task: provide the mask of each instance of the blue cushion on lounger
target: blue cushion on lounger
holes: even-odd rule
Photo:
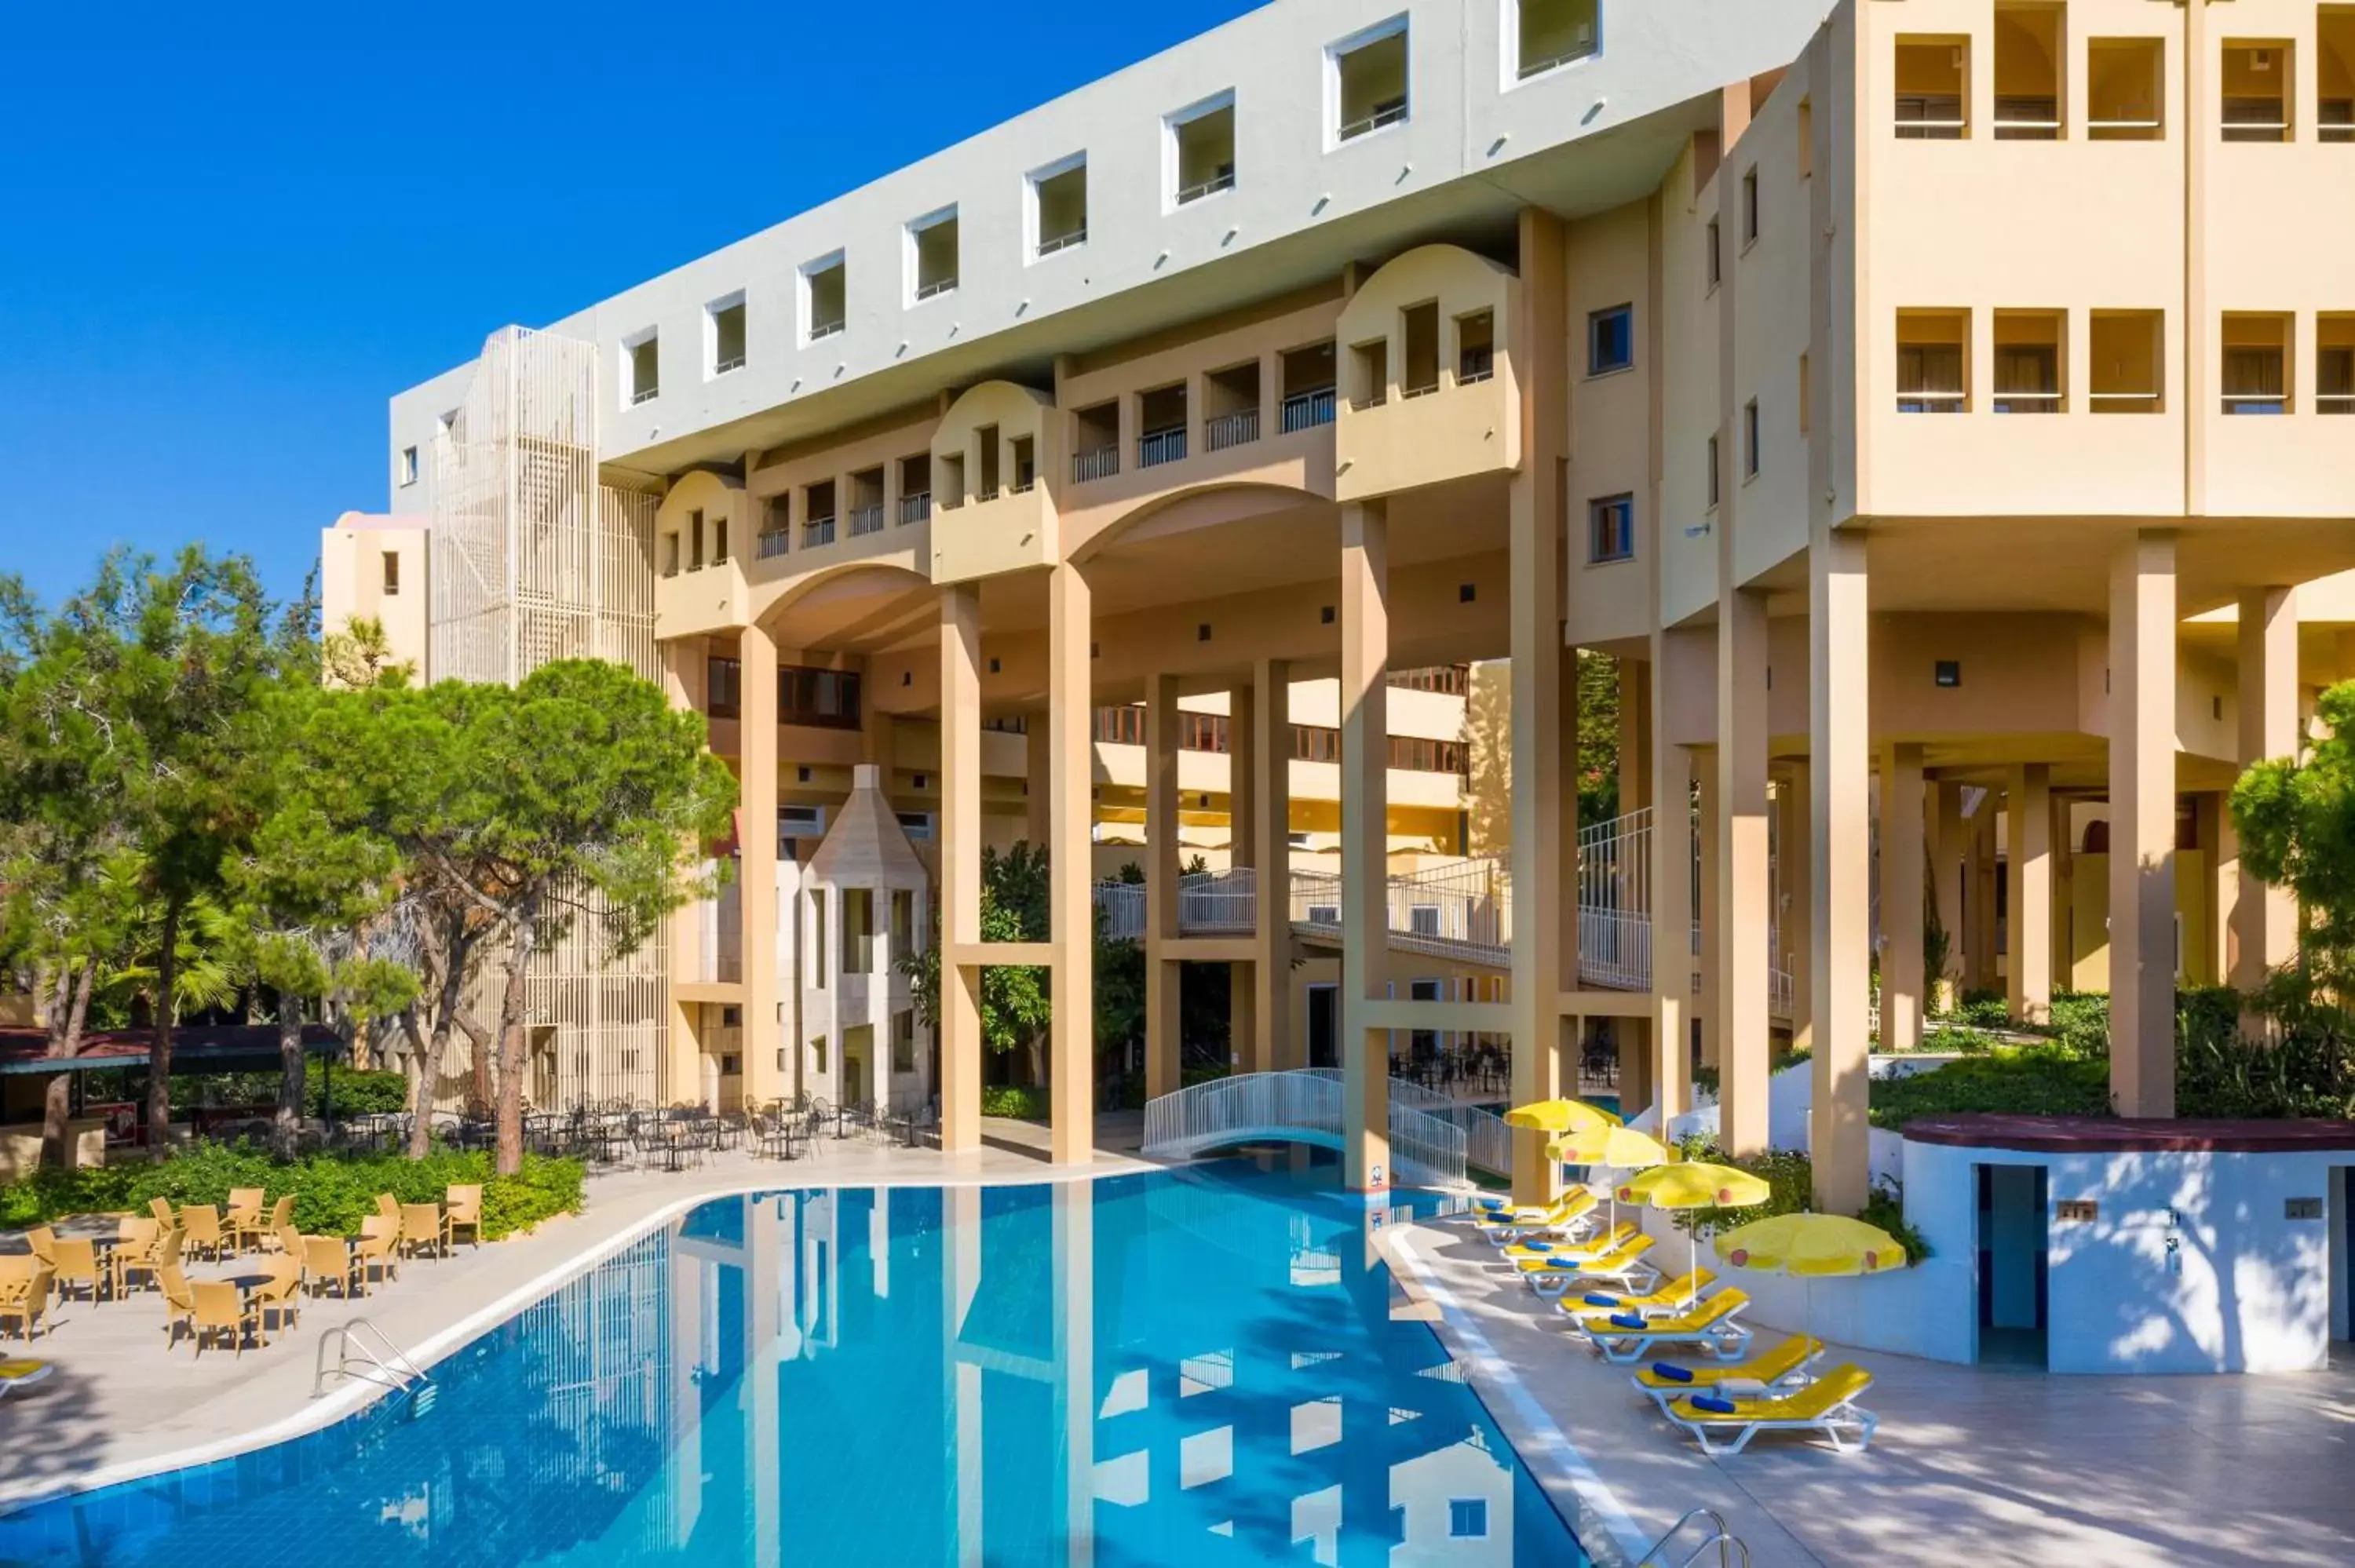
[[[1614,1313],[1608,1320],[1614,1326],[1634,1330],[1640,1330],[1646,1326],[1646,1319],[1638,1313]]]
[[[1553,1243],[1542,1240],[1531,1240],[1523,1244],[1527,1251],[1538,1253],[1546,1253],[1553,1250]]]
[[[1675,1363],[1664,1362],[1654,1362],[1651,1368],[1652,1372],[1662,1380],[1689,1384],[1693,1380],[1693,1374],[1690,1369]]]
[[[1575,1276],[1583,1272],[1583,1264],[1574,1259],[1555,1258],[1546,1260],[1543,1266],[1549,1270],[1562,1272]]]
[[[1697,1409],[1712,1414],[1731,1415],[1736,1414],[1738,1408],[1732,1401],[1710,1394],[1696,1394],[1688,1396],[1692,1406]]]
[[[1612,1308],[1619,1305],[1619,1298],[1606,1294],[1588,1294],[1582,1298],[1585,1305],[1602,1308]]]

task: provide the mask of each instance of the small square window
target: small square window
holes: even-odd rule
[[[909,288],[911,302],[919,302],[954,291],[958,287],[960,264],[958,208],[952,205],[908,223],[906,229]]]
[[[740,291],[705,306],[706,357],[709,376],[715,377],[741,368],[746,362],[745,319],[745,295]]]
[[[1403,14],[1329,47],[1327,53],[1327,122],[1335,145],[1407,121],[1410,113],[1409,18]]]
[[[1449,1502],[1449,1534],[1451,1539],[1485,1539],[1488,1533],[1487,1501],[1484,1499],[1451,1499]]]
[[[398,481],[400,485],[407,486],[417,482],[420,471],[419,449],[413,445],[401,449],[398,462]]]
[[[1035,260],[1083,245],[1088,238],[1088,169],[1084,151],[1032,172],[1026,179],[1027,211],[1031,257]]]
[[[1633,306],[1626,303],[1589,314],[1589,376],[1597,376],[1628,368],[1634,365],[1633,325]]]
[[[805,342],[813,342],[842,333],[847,323],[847,270],[844,252],[838,250],[805,264],[800,272]]]
[[[1631,559],[1634,556],[1633,502],[1632,493],[1593,499],[1590,503],[1590,564],[1603,564]]]
[[[1234,187],[1236,175],[1235,95],[1231,89],[1165,117],[1165,187],[1169,193],[1168,207],[1172,209]]]
[[[1948,660],[1934,661],[1934,678],[1935,686],[1942,688],[1958,688],[1962,681],[1959,661]]]

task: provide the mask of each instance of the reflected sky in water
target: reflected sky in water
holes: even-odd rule
[[[216,1552],[250,1563],[599,1564],[695,1563],[1582,1564],[1584,1558],[1425,1326],[1391,1320],[1394,1288],[1370,1246],[1368,1213],[1336,1191],[1329,1165],[1300,1171],[1283,1161],[1024,1188],[805,1189],[711,1202],[571,1283],[441,1365],[438,1404],[414,1421],[389,1404],[324,1434],[219,1464],[0,1518],[0,1563],[203,1564]]]

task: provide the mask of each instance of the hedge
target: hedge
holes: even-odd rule
[[[397,1154],[318,1154],[287,1163],[252,1144],[196,1143],[160,1163],[134,1158],[116,1165],[43,1171],[0,1188],[0,1225],[18,1227],[79,1213],[142,1211],[156,1196],[173,1202],[225,1205],[233,1187],[261,1187],[272,1203],[291,1193],[294,1198],[293,1224],[305,1234],[353,1234],[386,1192],[403,1202],[442,1202],[453,1183],[484,1186],[484,1236],[491,1240],[528,1228],[555,1214],[578,1213],[582,1205],[584,1171],[579,1160],[528,1156],[515,1177],[496,1177],[490,1153],[439,1150],[418,1161]]]
[[[1681,1157],[1729,1165],[1762,1177],[1769,1183],[1769,1198],[1762,1203],[1738,1208],[1703,1208],[1673,1212],[1670,1218],[1675,1227],[1691,1234],[1698,1226],[1718,1234],[1764,1218],[1813,1210],[1812,1163],[1807,1153],[1780,1150],[1753,1158],[1730,1158],[1713,1139],[1698,1136],[1680,1141]],[[1910,1266],[1932,1255],[1928,1242],[1904,1218],[1902,1192],[1894,1184],[1876,1183],[1858,1218],[1882,1229],[1904,1247]]]
[[[1050,1115],[1048,1093],[1045,1089],[1031,1086],[1005,1085],[986,1086],[982,1089],[980,1114],[988,1117],[1046,1122]]]

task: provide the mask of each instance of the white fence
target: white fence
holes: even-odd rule
[[[1501,1175],[1511,1174],[1512,1130],[1496,1112],[1463,1102],[1413,1082],[1394,1077],[1390,1080],[1389,1090],[1393,1107],[1403,1106],[1456,1127],[1465,1134],[1467,1164]],[[1314,1068],[1303,1070],[1340,1081],[1341,1074],[1337,1068]]]
[[[1190,1086],[1150,1101],[1146,1107],[1142,1152],[1149,1158],[1185,1159],[1219,1148],[1262,1140],[1305,1141],[1339,1149],[1344,1139],[1344,1087],[1338,1075],[1307,1069],[1233,1075]],[[1393,1180],[1418,1185],[1459,1185],[1465,1181],[1467,1138],[1462,1128],[1404,1102],[1394,1094],[1389,1107],[1389,1141]]]

